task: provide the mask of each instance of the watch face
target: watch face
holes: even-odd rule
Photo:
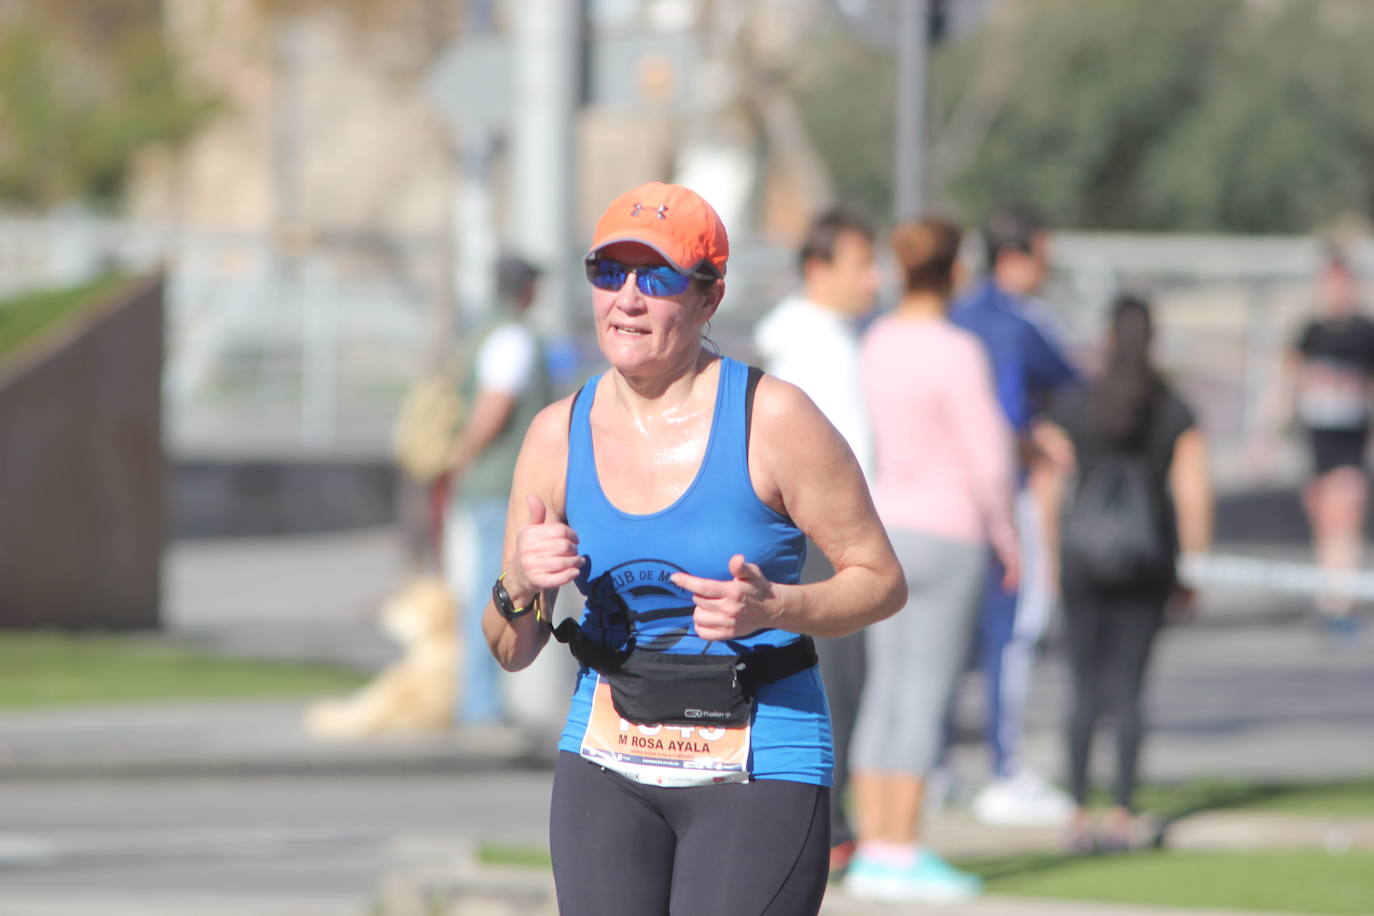
[[[492,592],[493,603],[500,614],[507,619],[511,618],[515,610],[511,599],[502,582],[499,580],[493,585]]]
[[[500,614],[507,620],[514,620],[529,612],[533,605],[522,609],[516,609],[511,598],[502,581],[499,578],[492,588],[493,603]]]

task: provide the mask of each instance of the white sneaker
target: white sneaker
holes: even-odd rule
[[[975,817],[982,823],[998,826],[1056,827],[1065,825],[1069,820],[1075,807],[1071,798],[1032,770],[1021,769],[1011,778],[995,780],[982,789],[974,799],[973,810]]]

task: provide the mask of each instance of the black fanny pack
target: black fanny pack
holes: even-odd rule
[[[748,722],[757,688],[813,667],[818,660],[813,641],[808,635],[781,647],[763,646],[741,655],[685,655],[635,649],[633,641],[623,650],[612,650],[590,639],[572,619],[565,619],[554,631],[555,638],[567,645],[578,662],[599,672],[609,682],[614,708],[624,719],[639,724],[741,726]]]

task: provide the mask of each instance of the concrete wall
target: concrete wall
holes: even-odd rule
[[[169,488],[170,508],[168,537],[173,539],[236,536],[260,536],[314,533],[394,524],[397,519],[399,481],[397,471],[387,457],[370,458],[326,455],[280,457],[210,456],[177,456],[170,471]]]
[[[36,340],[0,365],[0,628],[141,628],[158,626],[160,610],[160,560],[165,528],[165,464],[161,442],[161,376],[163,357],[163,301],[160,277],[124,290]]]

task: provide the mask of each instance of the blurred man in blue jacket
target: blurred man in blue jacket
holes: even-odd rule
[[[1057,341],[1044,306],[1033,298],[1048,276],[1048,226],[1033,211],[1009,207],[993,213],[984,227],[988,275],[956,303],[951,315],[954,323],[976,334],[986,346],[993,368],[998,399],[1018,438],[1019,462],[1017,510],[1024,573],[1018,588],[1005,588],[1004,571],[994,557],[990,564],[986,596],[979,623],[978,654],[987,694],[985,732],[992,756],[993,780],[975,798],[974,812],[984,822],[1009,825],[1057,825],[1065,822],[1073,809],[1069,797],[1020,762],[1019,750],[1024,731],[1024,714],[1034,650],[1047,625],[1053,600],[1044,516],[1026,483],[1032,472],[1049,463],[1033,449],[1029,433],[1038,410],[1057,387],[1076,383],[1079,377]]]

